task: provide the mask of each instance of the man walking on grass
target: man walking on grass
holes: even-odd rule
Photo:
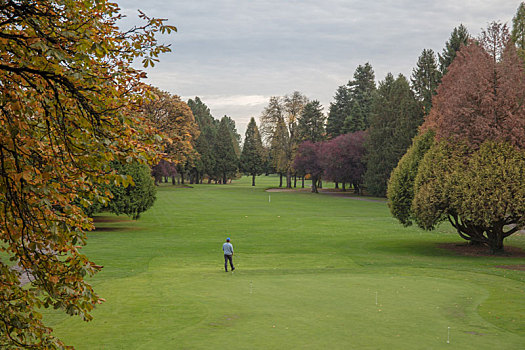
[[[230,265],[232,273],[236,269],[233,265],[232,259],[233,255],[233,247],[231,243],[230,242],[230,238],[226,238],[226,243],[223,244],[223,248],[225,264],[225,271],[228,272],[228,260]]]

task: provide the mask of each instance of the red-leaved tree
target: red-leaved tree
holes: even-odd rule
[[[367,135],[365,131],[357,131],[357,132],[341,135],[331,140],[325,142],[323,148],[322,163],[324,170],[324,174],[327,179],[337,182],[341,182],[343,191],[345,191],[345,184],[352,184],[356,193],[360,193],[361,184],[363,180],[363,176],[366,169],[364,159],[363,159],[365,151],[364,143]]]
[[[445,139],[453,141],[465,140],[476,150],[486,139],[501,141],[506,141],[524,150],[525,146],[525,75],[523,73],[523,66],[514,46],[510,42],[506,27],[493,23],[481,36],[479,45],[472,43],[461,50],[451,66],[448,73],[444,76],[433,102],[433,109],[426,119],[422,129],[435,129],[437,140]]]
[[[310,174],[312,182],[312,192],[318,193],[317,187],[317,183],[324,170],[322,166],[322,153],[323,143],[319,142],[318,143],[314,143],[310,141],[305,141],[299,145],[294,162],[293,166],[296,171],[300,173],[306,174]]]

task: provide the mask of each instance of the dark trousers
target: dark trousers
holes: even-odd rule
[[[225,263],[225,270],[228,271],[227,265],[228,267],[228,260],[232,271],[235,269],[233,265],[232,258],[234,256],[230,255],[226,255],[225,253],[224,257]]]

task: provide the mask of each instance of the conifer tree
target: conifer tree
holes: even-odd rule
[[[240,157],[240,167],[243,172],[252,176],[252,186],[255,186],[255,176],[259,175],[263,172],[264,158],[263,160],[264,152],[261,137],[254,118],[252,117],[247,127],[243,148]]]
[[[437,66],[436,57],[432,49],[424,49],[417,62],[417,67],[413,69],[411,80],[413,89],[417,97],[422,103],[425,115],[429,113],[432,105],[432,98],[435,94],[441,78],[441,74]]]
[[[330,105],[329,112],[326,125],[326,133],[329,138],[334,138],[344,133],[344,123],[346,118],[350,115],[351,101],[348,87],[344,85],[338,88],[334,97],[334,101]]]
[[[216,121],[211,114],[210,109],[203,103],[199,97],[195,97],[195,99],[188,99],[188,105],[192,111],[201,132],[195,143],[195,148],[199,155],[193,170],[202,181],[202,179],[206,173],[208,176],[208,183],[216,174],[216,155],[214,150],[216,130],[217,131]]]
[[[521,58],[525,60],[525,2],[522,2],[519,6],[517,10],[516,14],[513,18],[512,23],[512,28],[511,37],[516,46],[518,54]]]
[[[318,142],[324,140],[325,136],[325,122],[326,118],[323,112],[323,108],[318,100],[313,100],[315,101],[308,102],[303,109],[299,118],[298,117],[297,136],[300,143],[307,140],[314,142]]]
[[[451,34],[450,39],[446,42],[445,47],[442,52],[442,54],[438,54],[439,58],[440,66],[440,70],[443,76],[446,74],[448,67],[452,62],[456,56],[457,52],[460,50],[461,46],[467,45],[470,39],[470,35],[466,27],[461,23],[460,26],[456,27]]]
[[[344,133],[366,130],[370,124],[370,115],[374,94],[376,89],[375,80],[375,75],[371,65],[368,62],[363,65],[359,65],[354,74],[354,79],[348,83],[348,87],[351,100],[350,113],[346,118],[344,124]]]
[[[365,184],[370,194],[377,196],[385,196],[388,180],[392,171],[411,143],[412,139],[417,132],[417,128],[423,122],[423,114],[419,104],[412,91],[406,78],[400,74],[396,80],[390,72],[379,86],[372,110],[372,117],[369,132],[369,139],[367,150],[367,170],[365,174]]]
[[[226,185],[228,178],[232,177],[237,170],[238,159],[235,152],[231,131],[227,117],[223,117],[220,122],[217,131],[215,146],[215,152],[216,156],[215,160],[216,172],[218,176],[222,179],[222,183]]]

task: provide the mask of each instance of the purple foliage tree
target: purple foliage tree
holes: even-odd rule
[[[342,183],[343,192],[345,190],[345,184],[352,184],[356,193],[360,193],[361,186],[366,168],[364,160],[365,148],[364,144],[367,136],[366,131],[357,131],[357,132],[341,135],[331,140],[327,141],[323,147],[323,151],[321,164],[324,169],[324,174],[326,178],[333,181]]]
[[[163,159],[161,159],[157,165],[153,166],[152,171],[152,176],[154,177],[155,181],[155,185],[158,185],[160,181],[161,183],[163,177],[172,177],[173,185],[175,180],[175,175],[177,174],[176,165]]]
[[[322,142],[314,143],[310,141],[305,141],[299,145],[294,162],[293,166],[299,173],[310,174],[312,182],[312,192],[318,193],[317,187],[317,183],[324,170],[322,166],[322,154],[323,144]]]

